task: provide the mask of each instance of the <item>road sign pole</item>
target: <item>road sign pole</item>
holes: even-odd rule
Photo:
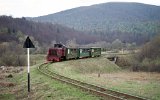
[[[28,48],[35,48],[35,47],[29,37],[29,35],[26,39],[26,41],[24,43],[23,48],[27,48],[27,56],[28,60],[27,58],[28,62],[27,65],[28,63],[28,73],[27,71],[28,75],[28,92],[30,92],[30,55],[28,54],[30,54],[29,50],[31,50]]]
[[[28,61],[28,92],[30,92],[30,57],[29,52],[29,48],[27,48]]]

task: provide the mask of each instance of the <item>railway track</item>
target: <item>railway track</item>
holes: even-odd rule
[[[62,82],[65,83],[72,85],[81,89],[85,91],[87,91],[94,94],[99,96],[103,98],[103,99],[112,100],[148,100],[145,98],[141,98],[143,97],[136,96],[129,94],[116,91],[115,91],[101,87],[91,84],[85,83],[81,81],[69,78],[58,74],[49,70],[48,67],[51,63],[47,64],[43,64],[38,67],[38,70],[45,75],[50,77],[54,79]]]

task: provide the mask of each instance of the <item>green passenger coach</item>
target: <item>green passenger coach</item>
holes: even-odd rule
[[[91,57],[99,57],[101,54],[101,48],[95,47],[90,48],[91,50]]]
[[[77,59],[79,56],[79,49],[77,48],[66,48],[66,59]]]
[[[91,57],[91,55],[90,48],[79,48],[79,58],[84,58]]]

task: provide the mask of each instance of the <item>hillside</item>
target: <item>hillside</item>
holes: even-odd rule
[[[102,55],[101,57],[91,58],[79,59],[75,60],[71,60],[63,62],[53,64],[51,68],[51,70],[53,70],[59,73],[68,76],[66,75],[70,75],[69,77],[74,77],[74,75],[71,75],[77,73],[80,74],[89,74],[94,73],[98,75],[99,74],[109,73],[113,72],[117,72],[121,70],[121,68],[112,62],[109,61],[106,57]]]
[[[13,40],[17,39],[15,38],[18,32],[18,31],[22,31],[20,32],[25,35],[29,35],[33,37],[37,41],[41,44],[51,44],[52,41],[55,41],[64,43],[68,40],[75,38],[76,39],[78,43],[93,42],[97,40],[93,35],[87,35],[82,32],[74,30],[75,29],[68,28],[68,27],[57,24],[44,23],[29,21],[24,18],[14,18],[6,16],[0,16],[0,33],[4,33],[4,34],[0,34],[1,40],[1,41],[4,42],[6,41],[2,41],[3,40]],[[12,38],[13,39],[8,39],[8,38]],[[8,34],[5,34],[6,32]]]
[[[79,30],[83,31],[87,31],[88,33],[97,34],[101,37],[101,40],[110,41],[112,41],[118,38],[123,41],[132,42],[143,43],[148,41],[154,36],[160,32],[159,25],[160,27],[160,8],[159,6],[149,5],[137,3],[127,3],[117,2],[113,3],[111,2],[109,3],[100,4],[89,6],[76,8],[67,10],[53,14],[49,14],[49,15],[32,18],[30,19],[32,20],[40,22],[49,22],[61,24]]]

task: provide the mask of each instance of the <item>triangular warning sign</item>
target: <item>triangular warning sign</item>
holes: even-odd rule
[[[35,47],[29,37],[29,35],[26,39],[26,41],[24,43],[23,48],[35,48]]]

